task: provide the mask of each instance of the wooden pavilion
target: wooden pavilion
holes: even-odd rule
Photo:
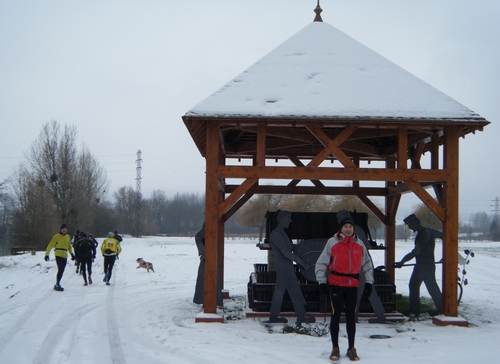
[[[482,130],[490,122],[330,25],[322,22],[318,5],[314,21],[185,114],[182,118],[202,156],[206,159],[205,264],[204,313],[195,318],[197,322],[224,321],[216,312],[217,269],[219,273],[220,287],[224,287],[224,223],[255,194],[356,195],[385,224],[386,266],[390,268],[395,260],[396,215],[402,194],[413,193],[443,222],[443,315],[457,318],[457,277],[459,210],[459,138]],[[373,196],[385,200],[383,212],[372,201]],[[388,268],[393,284],[395,269]]]

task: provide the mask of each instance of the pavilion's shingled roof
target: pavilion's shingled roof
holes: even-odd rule
[[[449,121],[457,120],[471,122],[485,120],[471,110],[329,24],[321,22],[314,22],[308,25],[186,113],[187,117],[300,118],[323,118],[346,119],[355,118],[433,120],[445,119]]]

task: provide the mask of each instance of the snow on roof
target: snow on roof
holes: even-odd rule
[[[273,117],[329,117],[424,118],[478,118],[477,114],[446,95],[329,24],[321,22],[313,22],[304,28],[187,112],[186,116]]]

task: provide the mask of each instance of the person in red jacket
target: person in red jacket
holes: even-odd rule
[[[320,285],[320,291],[329,295],[332,308],[332,312],[330,324],[330,330],[332,345],[332,352],[329,360],[336,361],[340,359],[339,338],[339,327],[342,310],[345,306],[346,329],[348,338],[348,346],[347,355],[352,362],[359,360],[354,346],[356,329],[355,314],[359,281],[361,274],[365,279],[365,292],[369,297],[374,280],[373,273],[373,264],[369,256],[364,243],[358,239],[354,231],[354,222],[349,212],[344,210],[337,214],[340,219],[339,224],[341,228],[326,244],[316,263],[315,272],[317,280]]]

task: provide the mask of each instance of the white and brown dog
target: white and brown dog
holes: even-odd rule
[[[136,261],[139,265],[136,269],[142,268],[147,269],[148,273],[150,270],[154,272],[153,265],[152,263],[144,261],[143,258],[138,258]]]

